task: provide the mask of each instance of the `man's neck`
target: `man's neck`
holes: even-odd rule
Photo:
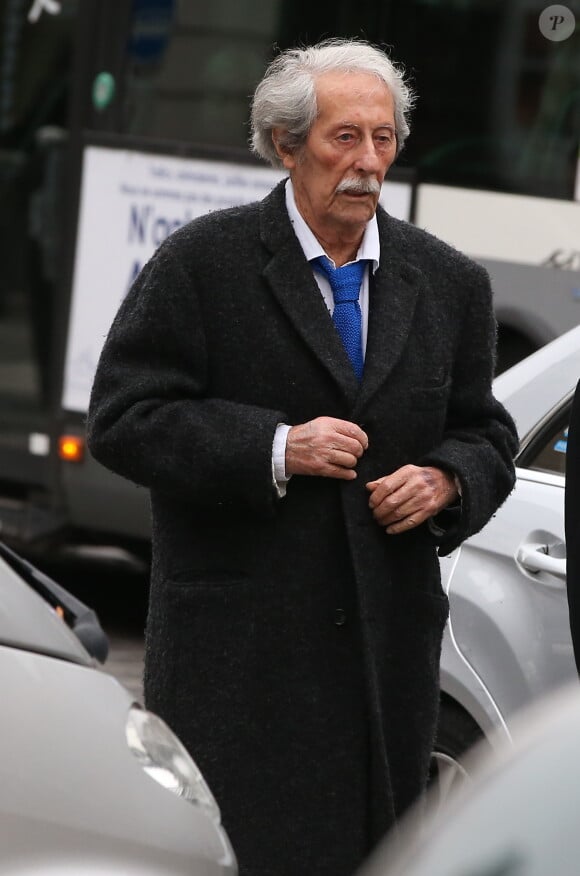
[[[339,267],[349,262],[353,261],[356,257],[364,235],[364,229],[356,236],[347,235],[343,238],[339,238],[336,234],[328,237],[309,226],[326,253],[333,261],[337,267]]]
[[[308,221],[297,205],[291,180],[286,181],[286,206],[307,259],[311,259],[321,254],[321,250],[332,259],[338,267],[355,260],[362,246],[364,257],[373,262],[374,266],[378,265],[380,249],[376,216],[367,223],[360,225],[333,222],[331,227],[323,227]]]

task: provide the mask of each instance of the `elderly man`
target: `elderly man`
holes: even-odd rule
[[[495,329],[489,283],[483,269],[428,234],[388,216],[378,205],[381,183],[407,136],[410,95],[401,75],[381,51],[362,42],[331,41],[310,48],[285,52],[273,62],[255,93],[252,118],[254,150],[290,175],[262,202],[205,216],[172,235],[143,270],[113,324],[97,371],[89,417],[90,446],[95,456],[112,469],[150,488],[153,520],[153,558],[145,676],[146,703],[170,723],[194,755],[216,794],[244,876],[348,875],[425,786],[438,709],[438,662],[448,603],[441,587],[436,549],[447,553],[486,522],[513,486],[514,426],[491,392]]]

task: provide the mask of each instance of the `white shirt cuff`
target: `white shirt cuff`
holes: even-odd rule
[[[286,492],[286,486],[290,478],[286,476],[285,459],[287,437],[291,427],[282,423],[277,425],[272,448],[272,468],[273,482],[279,498],[285,497]]]

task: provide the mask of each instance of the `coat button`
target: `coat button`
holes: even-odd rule
[[[346,612],[342,609],[339,608],[335,610],[334,617],[334,622],[336,626],[343,626],[346,622]]]

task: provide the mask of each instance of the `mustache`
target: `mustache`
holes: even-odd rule
[[[368,177],[370,178],[348,178],[341,181],[336,189],[336,193],[340,193],[344,192],[358,194],[380,194],[381,187],[376,178]]]

